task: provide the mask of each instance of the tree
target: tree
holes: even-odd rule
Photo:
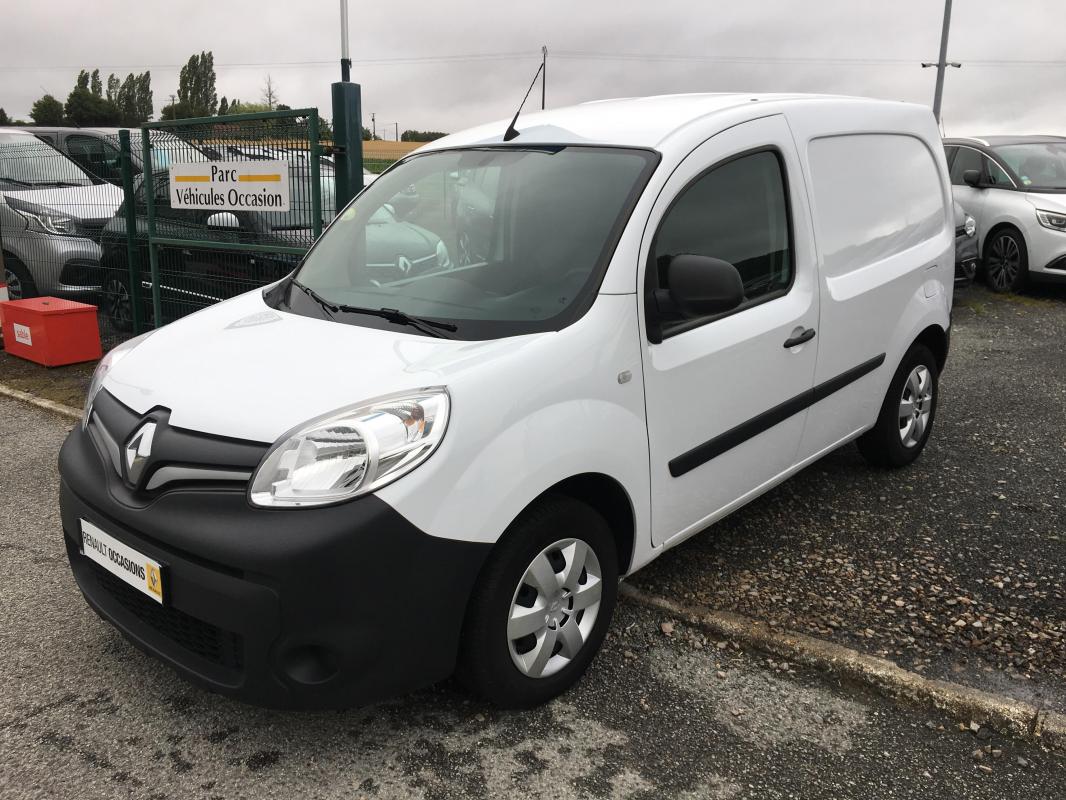
[[[229,114],[229,104],[226,97],[224,95],[219,102],[218,113],[219,116],[223,116]]]
[[[13,124],[13,120],[9,117],[4,109],[0,106],[0,126],[9,126]]]
[[[187,117],[213,116],[216,112],[218,105],[216,86],[216,77],[213,65],[213,53],[208,51],[192,55],[179,73],[178,103],[171,105],[172,110]]]
[[[412,142],[427,142],[442,138],[448,134],[436,131],[428,131],[406,130],[401,134],[401,141]]]
[[[51,94],[46,94],[34,102],[29,115],[37,125],[57,126],[64,124],[64,105]]]
[[[263,103],[267,106],[267,110],[275,110],[277,103],[277,93],[270,74],[267,74],[262,94]]]
[[[150,71],[146,71],[135,78],[135,100],[136,118],[132,124],[139,125],[151,120],[154,110]]]
[[[120,80],[113,73],[109,75],[107,82],[106,95],[106,99],[112,102],[118,103],[118,93],[121,86]]]
[[[90,87],[90,73],[85,70],[81,70],[76,80],[75,89],[83,89],[88,91]]]
[[[114,126],[120,124],[121,114],[117,105],[100,96],[95,95],[91,90],[78,87],[71,92],[65,105],[65,112],[67,120],[72,124],[80,127],[93,126]]]
[[[235,101],[229,105],[229,114],[236,114],[262,113],[272,110],[264,103],[247,103]]]
[[[102,84],[99,69],[94,69],[91,74],[90,83],[90,90],[93,96],[99,98],[103,98]]]

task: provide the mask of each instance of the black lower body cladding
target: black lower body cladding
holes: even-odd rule
[[[243,491],[220,488],[178,488],[138,505],[129,492],[80,425],[75,427],[60,453],[62,522],[73,575],[90,605],[132,641],[202,686],[255,704],[279,708],[335,708],[356,706],[425,686],[450,676],[455,664],[467,601],[490,546],[442,539],[423,533],[373,494],[341,505],[314,509],[269,510],[250,507]],[[81,552],[81,520],[85,520],[162,565],[167,604],[163,605],[114,578]]]

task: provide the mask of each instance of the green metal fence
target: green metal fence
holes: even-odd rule
[[[338,210],[334,162],[343,157],[328,136],[323,138],[317,109],[299,109],[255,114],[154,122],[138,130],[93,131],[96,141],[88,148],[88,132],[69,129],[0,135],[0,237],[6,282],[13,298],[50,294],[96,304],[104,350],[131,336],[237,294],[263,286],[290,272]],[[179,188],[205,195],[213,184],[202,182],[210,166],[222,164],[254,180],[235,184],[251,190],[264,175],[275,176],[273,186],[258,184],[260,192],[287,189],[288,206],[196,207],[203,204],[174,202],[171,180],[176,171],[192,177]]]
[[[103,241],[108,320],[118,329],[135,333],[143,327],[155,327],[219,301],[272,282],[290,272],[337,211],[332,158],[324,155],[316,109],[302,109],[249,115],[155,122],[142,128],[139,145],[145,169],[131,187],[132,204],[127,202],[122,221],[114,226],[114,240]],[[256,198],[287,195],[287,206],[255,205]]]

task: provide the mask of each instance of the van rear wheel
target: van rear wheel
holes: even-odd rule
[[[615,606],[618,576],[617,555],[613,538],[605,520],[590,507],[567,496],[555,495],[541,499],[514,522],[483,569],[470,602],[456,675],[465,686],[501,708],[526,708],[542,704],[567,690],[580,679],[601,645]]]
[[[938,395],[938,366],[931,349],[917,342],[907,352],[892,380],[875,426],[857,440],[858,448],[867,461],[876,466],[888,468],[898,468],[910,464],[921,454],[930,436],[935,418]]]

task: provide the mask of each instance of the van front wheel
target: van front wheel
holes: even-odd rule
[[[590,507],[567,496],[547,496],[517,518],[487,562],[471,599],[456,676],[471,690],[503,708],[526,708],[541,704],[566,691],[582,676],[601,644],[612,615],[616,598],[618,573],[616,548],[606,521]]]
[[[908,465],[920,455],[930,436],[935,418],[938,395],[938,363],[929,348],[921,344],[915,344],[908,351],[892,380],[875,426],[856,441],[861,453],[872,465],[889,468],[898,468]]]

